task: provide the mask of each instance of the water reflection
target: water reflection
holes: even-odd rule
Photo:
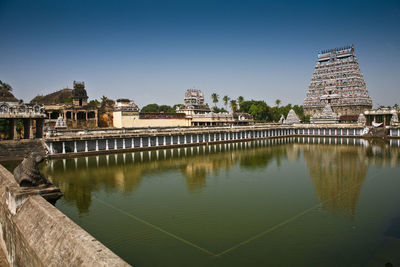
[[[349,146],[315,145],[303,145],[302,147],[306,164],[309,170],[311,179],[318,197],[322,203],[323,208],[328,211],[332,212],[336,214],[341,213],[346,217],[350,217],[354,216],[357,202],[359,197],[362,185],[368,171],[369,163],[363,147]]]
[[[241,169],[250,171],[266,169],[273,161],[279,167],[284,160],[294,163],[303,155],[317,196],[323,203],[323,208],[330,212],[343,214],[350,217],[354,215],[361,188],[370,164],[395,166],[399,165],[399,149],[391,147],[387,144],[378,146],[359,139],[299,138],[280,139],[184,148],[87,157],[49,161],[43,166],[42,171],[51,181],[59,187],[64,194],[64,199],[75,205],[81,213],[88,212],[91,204],[91,194],[96,191],[117,192],[124,194],[133,193],[139,188],[143,178],[147,175],[149,179],[154,175],[171,170],[178,170],[185,178],[186,186],[189,193],[201,193],[207,185],[207,179],[210,175],[228,171],[236,166]]]

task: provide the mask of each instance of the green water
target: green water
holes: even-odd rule
[[[357,140],[357,144],[311,144],[299,143],[293,139],[283,139],[276,145],[264,141],[177,149],[49,161],[42,167],[42,172],[63,191],[64,197],[57,202],[56,207],[126,261],[135,266],[373,266],[381,266],[388,261],[396,264],[400,250],[400,149],[386,145],[363,145],[363,141]]]

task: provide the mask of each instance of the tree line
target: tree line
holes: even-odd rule
[[[299,117],[301,121],[306,122],[310,122],[310,116],[304,114],[303,106],[299,105],[295,105],[289,104],[285,106],[280,106],[281,100],[277,99],[275,102],[275,106],[271,107],[265,101],[261,100],[245,100],[243,96],[240,96],[236,99],[232,99],[226,95],[222,97],[223,104],[228,109],[228,103],[232,112],[247,113],[251,114],[255,121],[266,122],[278,122],[281,116],[283,115],[286,117],[289,111],[293,109]],[[211,96],[212,102],[214,103],[214,107],[211,109],[215,112],[228,112],[223,108],[218,108],[217,103],[219,102],[220,96],[214,92]]]

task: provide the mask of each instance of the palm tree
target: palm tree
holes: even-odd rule
[[[276,99],[275,103],[278,108],[281,103],[281,100],[277,99]]]
[[[239,106],[241,106],[241,105],[244,101],[244,97],[243,96],[239,96],[237,99]]]
[[[11,86],[9,84],[5,83],[0,80],[0,89],[4,89],[8,91],[12,91],[13,90]]]
[[[226,95],[223,97],[224,104],[227,108],[230,98],[230,97]]]
[[[230,106],[232,110],[233,114],[234,113],[237,111],[238,107],[236,100],[231,100],[230,102]]]
[[[107,97],[103,95],[101,98],[101,103],[103,104],[104,102],[105,104],[108,99]]]
[[[219,95],[215,93],[214,92],[211,96],[213,104],[214,102],[215,108],[217,103],[218,103],[219,99]]]

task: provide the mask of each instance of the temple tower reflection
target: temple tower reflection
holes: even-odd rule
[[[357,202],[360,194],[361,188],[368,170],[368,159],[365,154],[365,150],[361,147],[356,147],[321,145],[314,145],[310,144],[303,147],[305,161],[310,173],[311,179],[318,197],[322,203],[323,208],[327,211],[347,217],[353,218],[355,214]]]

